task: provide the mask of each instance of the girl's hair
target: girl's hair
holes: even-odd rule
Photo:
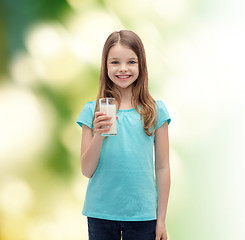
[[[148,74],[144,47],[142,42],[138,35],[131,31],[128,30],[114,31],[107,39],[104,45],[102,56],[102,60],[100,78],[100,84],[99,93],[97,98],[95,111],[99,111],[99,98],[111,97],[115,98],[118,104],[118,110],[120,107],[121,99],[121,95],[119,90],[113,84],[108,75],[107,62],[108,54],[111,47],[119,43],[122,45],[127,47],[134,51],[138,58],[139,76],[133,84],[132,93],[132,105],[141,116],[141,120],[144,125],[144,130],[148,136],[152,136],[156,130],[156,113],[155,100],[151,96],[148,89]],[[93,119],[94,122],[95,115]]]

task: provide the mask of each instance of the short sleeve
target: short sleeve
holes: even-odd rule
[[[167,109],[165,105],[161,100],[157,100],[156,103],[157,119],[157,125],[156,129],[157,129],[163,125],[165,121],[168,121],[168,125],[170,124],[171,120],[170,116]]]
[[[77,121],[76,122],[78,125],[82,127],[83,123],[84,124],[90,128],[92,127],[92,123],[95,109],[96,103],[96,101],[94,101],[86,103],[79,116],[78,117]]]

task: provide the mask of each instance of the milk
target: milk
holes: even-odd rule
[[[107,132],[100,135],[105,136],[117,135],[117,131],[116,118],[116,105],[114,104],[101,104],[100,107],[100,111],[103,112],[107,113],[108,116],[109,114],[112,118],[113,119],[108,120],[112,122],[112,126],[109,126],[110,127],[110,130]],[[104,127],[101,128],[107,128],[108,126]]]

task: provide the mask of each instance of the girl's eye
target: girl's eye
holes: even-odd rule
[[[129,64],[133,64],[137,62],[134,61],[129,61]]]
[[[120,62],[116,61],[113,61],[112,64],[118,64]]]

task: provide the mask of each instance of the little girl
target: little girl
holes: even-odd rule
[[[107,38],[103,50],[99,93],[96,101],[88,102],[84,107],[76,122],[82,127],[81,160],[82,172],[89,180],[83,211],[83,215],[87,216],[89,237],[90,240],[120,240],[122,235],[123,240],[167,240],[165,221],[170,185],[168,125],[171,120],[168,112],[163,102],[154,100],[148,90],[148,76],[144,46],[138,36],[133,31],[123,30],[118,32],[114,32]],[[117,135],[105,137],[100,134],[108,132],[112,124],[111,117],[99,111],[98,99],[113,96],[117,101]],[[153,147],[155,156],[155,169],[153,159]]]

